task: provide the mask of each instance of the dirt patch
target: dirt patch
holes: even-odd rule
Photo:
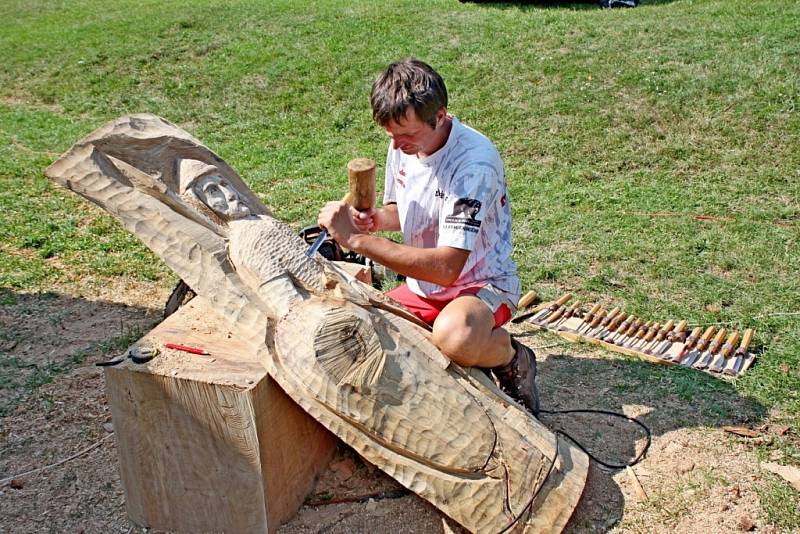
[[[750,525],[759,532],[777,532],[767,521],[758,496],[769,479],[759,471],[755,440],[734,436],[719,430],[722,425],[738,425],[756,428],[769,419],[761,406],[740,397],[730,385],[692,375],[671,376],[669,369],[617,356],[589,346],[566,343],[552,335],[529,332],[525,325],[516,328],[523,341],[537,348],[542,405],[545,410],[593,408],[626,413],[645,422],[652,432],[652,444],[643,461],[634,468],[635,478],[626,470],[604,468],[593,462],[584,495],[568,527],[569,533],[620,532],[739,532]],[[0,424],[0,479],[51,464],[93,445],[100,444],[77,459],[19,479],[18,487],[0,486],[0,513],[16,532],[120,532],[143,531],[127,519],[119,476],[109,411],[104,394],[102,372],[92,364],[109,356],[90,349],[85,361],[53,381],[32,391]],[[402,489],[398,484],[342,445],[328,470],[322,474],[315,489],[296,516],[280,529],[282,534],[395,531],[400,532],[464,532],[429,504]],[[142,292],[139,284],[132,290],[122,286],[79,297],[16,295],[17,304],[2,307],[4,330],[13,327],[16,359],[36,365],[46,364],[52,345],[65,355],[117,335],[119,323],[144,326],[157,318],[168,290],[156,287]],[[569,433],[600,458],[611,463],[624,463],[635,457],[646,444],[644,431],[627,421],[599,414],[543,414],[540,418],[553,430]]]
[[[166,291],[153,284],[139,284],[133,292],[130,287],[131,281],[121,281],[115,286],[98,288],[90,294],[78,297],[59,292],[33,293],[15,293],[5,290],[0,294],[5,305],[0,305],[0,370],[4,374],[0,384],[0,405],[4,410],[19,397],[55,372],[81,362],[91,353],[100,350],[106,352],[110,349],[109,342],[115,339],[128,339],[137,337],[150,328],[160,319],[163,303],[166,299]]]

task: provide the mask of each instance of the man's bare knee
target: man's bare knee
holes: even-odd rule
[[[433,326],[432,337],[433,342],[440,351],[451,360],[462,366],[469,367],[473,366],[478,362],[474,349],[470,345],[474,335],[469,325],[462,318],[452,315],[440,315],[435,322]]]
[[[491,337],[494,324],[494,317],[484,303],[472,296],[465,296],[456,299],[444,308],[434,323],[432,341],[446,356],[459,365],[467,367],[484,366],[492,363],[487,361],[488,354],[494,351],[495,347],[491,346]]]

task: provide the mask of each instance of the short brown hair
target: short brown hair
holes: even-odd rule
[[[374,81],[370,99],[374,120],[384,126],[390,121],[399,122],[404,118],[408,108],[412,108],[420,119],[435,129],[437,112],[448,104],[447,92],[443,79],[431,66],[417,59],[409,58],[389,65]]]

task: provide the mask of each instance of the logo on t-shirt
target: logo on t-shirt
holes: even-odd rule
[[[477,228],[480,227],[481,221],[475,219],[480,210],[482,205],[480,201],[476,199],[464,198],[459,198],[454,204],[452,214],[446,217],[445,221],[451,229],[455,229],[459,228],[473,232],[477,232]]]
[[[445,197],[445,192],[441,189],[437,189],[435,192],[435,198],[439,198],[444,199]]]
[[[460,198],[454,204],[454,208],[451,217],[455,217],[462,214],[468,217],[474,221],[476,216],[479,212],[482,205],[480,201],[476,199]]]

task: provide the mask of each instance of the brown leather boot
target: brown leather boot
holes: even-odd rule
[[[536,371],[536,358],[533,350],[511,337],[512,347],[516,350],[511,362],[503,366],[494,367],[492,370],[504,392],[513,398],[519,401],[536,417],[539,413],[539,398],[535,383]]]

